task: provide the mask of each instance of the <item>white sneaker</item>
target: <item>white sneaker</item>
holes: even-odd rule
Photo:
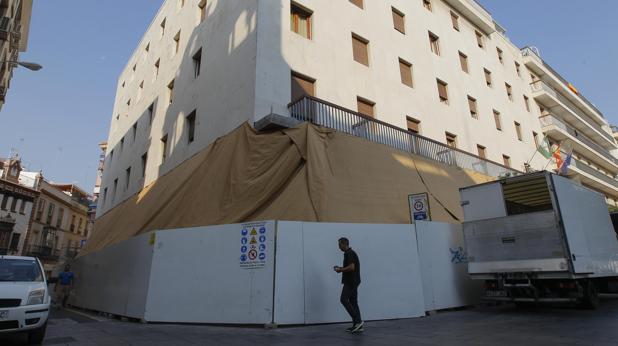
[[[362,320],[361,322],[353,326],[353,328],[351,332],[358,332],[363,330],[364,323]]]

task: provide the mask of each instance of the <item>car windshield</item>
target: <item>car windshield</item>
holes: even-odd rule
[[[43,276],[39,266],[36,260],[20,259],[12,259],[0,258],[0,282],[38,282],[43,281]]]

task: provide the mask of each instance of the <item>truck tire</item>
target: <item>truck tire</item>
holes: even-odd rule
[[[582,306],[588,309],[595,309],[599,307],[600,303],[598,292],[595,284],[591,281],[587,281],[584,286],[584,295],[582,299]]]
[[[28,332],[28,343],[30,344],[34,344],[39,345],[43,342],[46,332],[47,321],[43,326],[37,329]]]

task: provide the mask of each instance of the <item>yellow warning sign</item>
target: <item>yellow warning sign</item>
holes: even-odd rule
[[[254,237],[252,237],[251,241],[250,239],[250,244],[256,244],[257,242],[256,238]]]
[[[250,235],[255,236],[253,235],[257,235],[257,232],[255,228],[253,228],[250,234]]]

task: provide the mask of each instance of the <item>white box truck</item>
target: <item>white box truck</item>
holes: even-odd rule
[[[492,300],[520,302],[575,302],[594,309],[599,305],[598,294],[618,292],[618,240],[603,196],[564,177],[547,172],[536,172],[460,189],[460,193],[465,220],[463,224],[465,245],[468,257],[468,273],[474,279],[485,280],[485,299]]]

